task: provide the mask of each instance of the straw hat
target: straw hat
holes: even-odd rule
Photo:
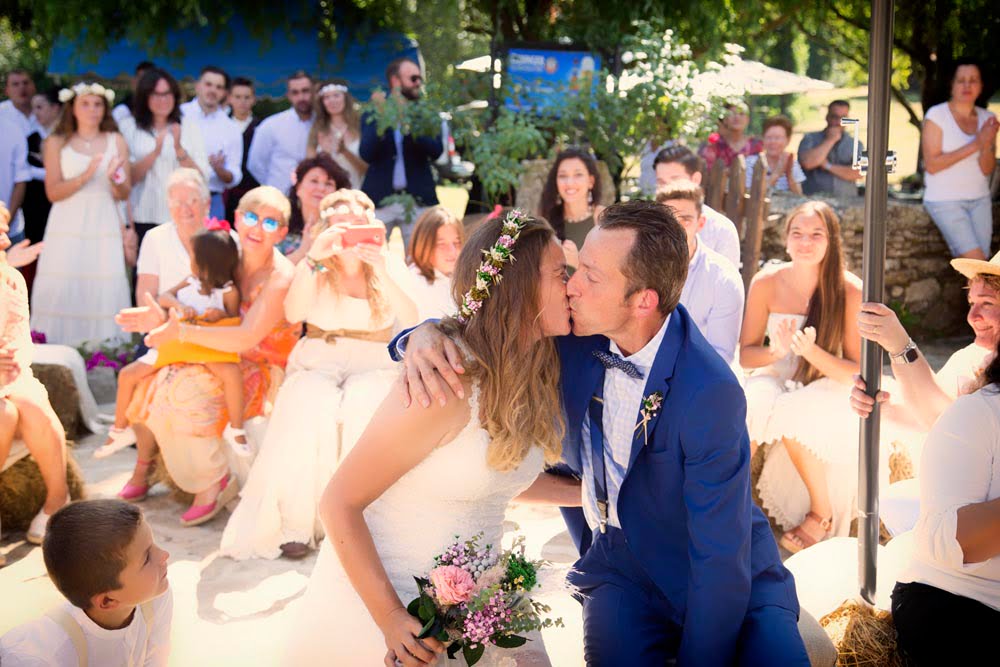
[[[964,258],[951,259],[951,266],[960,273],[970,279],[974,278],[977,274],[987,274],[1000,276],[1000,251],[988,261]]]

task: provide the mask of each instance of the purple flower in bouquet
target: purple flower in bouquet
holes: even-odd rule
[[[47,344],[47,339],[46,335],[42,332],[31,330],[30,334],[32,343],[37,344]]]

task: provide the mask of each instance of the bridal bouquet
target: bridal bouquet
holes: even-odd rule
[[[408,612],[424,623],[420,638],[433,637],[446,644],[448,657],[454,659],[460,650],[469,666],[480,660],[488,643],[503,648],[517,648],[528,641],[519,634],[554,626],[562,627],[562,619],[542,618],[551,608],[529,597],[529,592],[539,589],[539,569],[543,563],[525,559],[523,538],[518,538],[510,550],[498,551],[491,545],[481,546],[481,533],[469,540],[452,544],[445,552],[435,558],[436,565],[425,578],[415,577],[420,595],[408,605]]]

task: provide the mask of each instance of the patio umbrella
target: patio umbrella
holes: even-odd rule
[[[832,83],[797,74],[769,66],[757,61],[740,60],[719,69],[701,72],[694,78],[693,87],[697,90],[709,91],[718,90],[729,90],[733,88],[744,88],[747,95],[779,95],[829,89],[835,88]]]
[[[864,302],[882,302],[884,297],[884,279],[886,236],[888,139],[893,22],[893,0],[873,0],[871,13],[868,100],[868,168],[866,182],[862,273]],[[880,409],[877,403],[869,418],[861,421],[859,458],[858,531],[858,575],[860,597],[869,604],[874,604],[875,598],[879,520],[878,516]],[[861,369],[869,394],[873,396],[880,390],[882,363],[882,348],[873,341],[863,339]]]

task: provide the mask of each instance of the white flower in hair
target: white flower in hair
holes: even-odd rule
[[[60,102],[64,103],[68,102],[75,97],[86,95],[94,95],[102,97],[110,104],[115,100],[115,92],[99,83],[92,83],[80,82],[70,88],[65,88],[60,90],[58,96]]]

